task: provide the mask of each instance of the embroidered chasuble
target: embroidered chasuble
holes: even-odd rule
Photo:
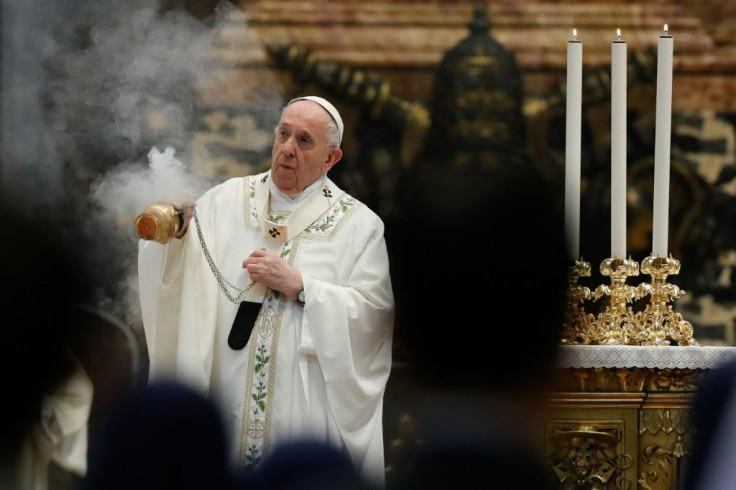
[[[347,451],[366,477],[382,486],[384,479],[383,431],[382,423],[383,397],[390,370],[394,307],[383,221],[371,210],[324,177],[294,198],[282,194],[270,183],[270,172],[229,180],[210,189],[197,200],[196,213],[184,238],[163,245],[149,241],[139,241],[139,280],[142,314],[150,360],[150,378],[173,376],[205,392],[220,406],[232,440],[232,451],[237,463],[248,467],[257,466],[273,447],[288,440],[308,437],[327,442]],[[306,301],[305,306],[261,285],[252,285],[241,263],[253,250],[265,247],[302,272]],[[262,304],[244,349],[229,347],[228,338],[241,300]]]

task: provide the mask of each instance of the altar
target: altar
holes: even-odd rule
[[[700,376],[722,363],[736,356],[736,347],[692,346],[562,345],[557,362],[555,390],[549,398],[550,409],[544,425],[544,451],[551,469],[560,481],[560,489],[576,480],[588,485],[569,488],[618,488],[660,490],[674,490],[686,462],[691,441],[690,406]]]

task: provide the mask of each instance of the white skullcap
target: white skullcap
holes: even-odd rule
[[[293,99],[288,102],[287,106],[299,100],[307,100],[315,102],[324,108],[330,115],[337,126],[339,134],[339,144],[341,144],[344,129],[344,125],[341,117],[337,109],[330,102],[323,98],[316,96],[301,96]]]

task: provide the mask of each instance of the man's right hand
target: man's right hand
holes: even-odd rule
[[[192,200],[183,205],[184,214],[182,227],[180,229],[174,236],[174,238],[180,239],[187,233],[189,223],[194,214],[194,209],[196,206],[196,201]]]

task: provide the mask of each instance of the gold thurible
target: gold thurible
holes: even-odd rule
[[[182,206],[175,202],[165,202],[161,201],[153,204],[148,207],[136,218],[135,227],[139,237],[145,240],[153,240],[160,243],[166,243],[182,229],[184,222],[184,210]]]

